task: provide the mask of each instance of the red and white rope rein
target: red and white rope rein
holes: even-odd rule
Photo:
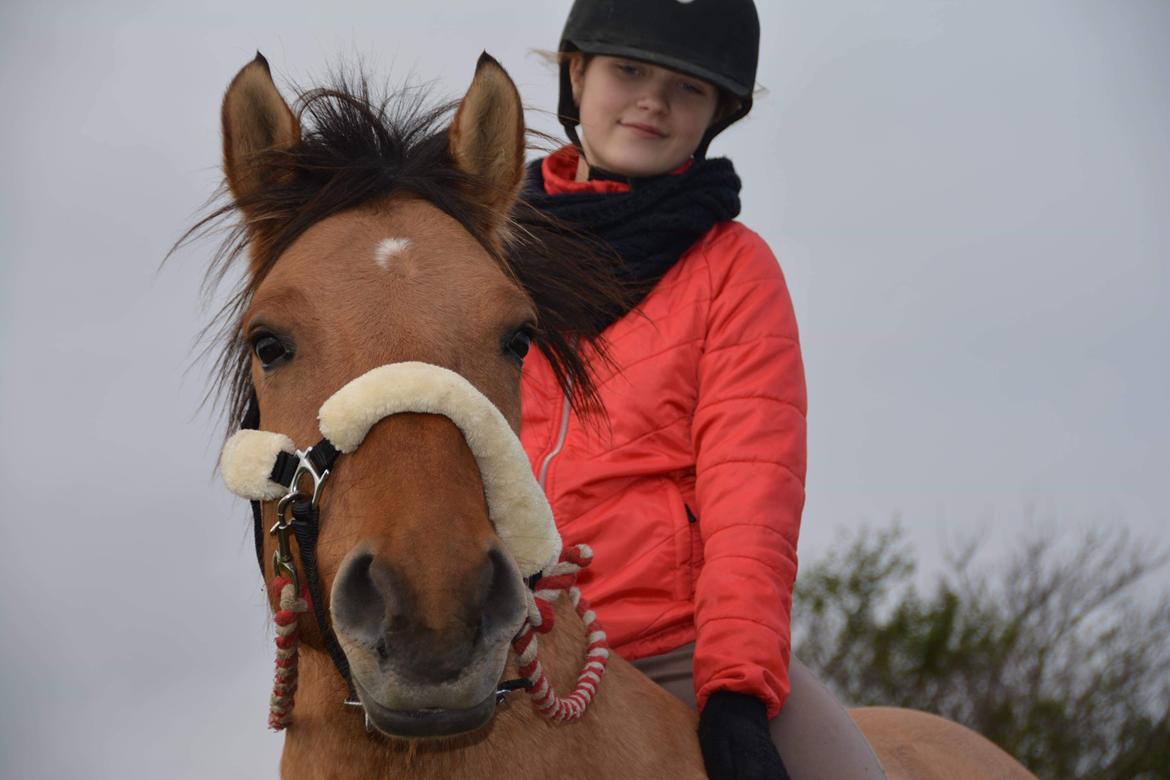
[[[606,670],[609,654],[607,638],[589,605],[576,586],[578,572],[592,562],[592,550],[586,545],[577,545],[563,551],[559,562],[548,569],[539,581],[537,589],[528,597],[529,615],[519,634],[513,641],[513,649],[517,655],[520,675],[531,680],[534,685],[528,691],[535,708],[542,716],[555,723],[567,723],[581,718],[596,694]],[[587,633],[587,647],[585,659],[574,689],[568,696],[561,697],[553,689],[540,661],[537,634],[550,632],[554,623],[554,605],[562,591],[567,591],[577,613],[584,623]]]
[[[307,601],[296,593],[295,586],[289,578],[280,576],[273,579],[270,586],[274,594],[279,594],[279,608],[274,617],[276,632],[275,644],[277,648],[273,691],[270,701],[269,728],[279,731],[287,727],[291,721],[298,676],[298,641],[297,628],[299,614],[309,611]]]
[[[609,654],[607,638],[589,604],[576,586],[578,572],[592,563],[592,550],[586,545],[577,545],[563,551],[559,562],[545,571],[535,591],[527,594],[528,615],[512,646],[517,658],[520,675],[532,681],[533,685],[528,691],[537,712],[554,723],[568,723],[581,718],[596,694],[606,670]],[[276,653],[275,676],[268,723],[270,729],[284,730],[291,722],[298,675],[298,642],[297,625],[300,614],[308,611],[308,600],[298,595],[290,579],[282,576],[273,579],[270,586],[274,595],[279,593],[279,607],[274,618],[276,629]],[[554,604],[565,590],[587,630],[587,647],[583,666],[578,676],[575,688],[568,696],[560,697],[552,687],[539,658],[538,634],[547,633],[554,627]]]

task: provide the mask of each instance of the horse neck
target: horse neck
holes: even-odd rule
[[[411,743],[366,733],[361,710],[343,705],[347,689],[326,651],[302,645],[299,683],[292,724],[286,732],[281,774],[287,780],[333,776],[387,778],[407,776],[424,780],[431,778],[511,778],[534,777],[570,764],[592,727],[587,719],[570,727],[546,728],[524,692],[516,692],[498,709],[491,724],[470,737]],[[556,691],[565,695],[572,690],[584,659],[586,632],[567,595],[562,595],[555,607],[555,627],[550,633],[539,635],[541,661]],[[513,657],[509,662],[504,678],[518,677]],[[539,751],[540,760],[534,760],[534,751]]]

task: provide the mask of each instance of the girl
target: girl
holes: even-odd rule
[[[752,0],[575,0],[560,43],[560,117],[572,144],[531,165],[527,201],[617,252],[636,310],[620,313],[603,331],[611,360],[594,366],[608,425],[579,421],[542,355],[534,352],[524,364],[522,383],[522,441],[568,543],[590,543],[597,556],[580,581],[619,653],[700,712],[699,739],[712,778],[786,778],[785,759],[798,779],[814,776],[877,777],[867,746],[853,751],[863,759],[840,766],[825,749],[825,731],[853,731],[852,722],[813,682],[804,687],[819,703],[800,708],[802,724],[815,709],[831,713],[813,730],[779,726],[792,719],[777,717],[789,696],[790,608],[804,490],[806,391],[796,322],[783,275],[770,249],[758,235],[733,219],[739,213],[739,180],[729,160],[704,158],[710,140],[751,110],[760,30]]]

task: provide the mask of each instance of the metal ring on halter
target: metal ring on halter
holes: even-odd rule
[[[496,698],[496,704],[498,705],[504,702],[508,695],[518,690],[527,690],[532,688],[534,684],[532,680],[527,678],[518,678],[500,683],[495,694]]]
[[[360,710],[364,717],[365,730],[367,734],[376,732],[375,726],[364,706],[356,697],[352,698],[347,698],[342,704],[347,707]]]
[[[312,446],[302,450],[297,450],[295,454],[299,462],[296,470],[289,485],[289,494],[286,498],[298,493],[298,487],[301,477],[307,474],[313,479],[313,487],[311,501],[315,508],[318,504],[321,491],[324,484],[331,472],[327,469],[318,474],[309,457],[313,450]]]

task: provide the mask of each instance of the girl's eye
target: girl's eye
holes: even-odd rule
[[[703,88],[696,84],[689,82],[681,82],[681,86],[682,90],[688,93],[701,96],[701,95],[705,94]]]
[[[291,358],[293,352],[285,343],[271,333],[262,332],[253,338],[251,343],[252,351],[260,361],[264,369],[270,369],[278,363]]]
[[[531,328],[528,325],[514,332],[507,339],[505,345],[505,350],[512,358],[521,363],[531,348],[532,336]]]
[[[639,72],[639,68],[635,65],[627,63],[618,63],[617,68],[623,75],[630,76],[636,76]]]

